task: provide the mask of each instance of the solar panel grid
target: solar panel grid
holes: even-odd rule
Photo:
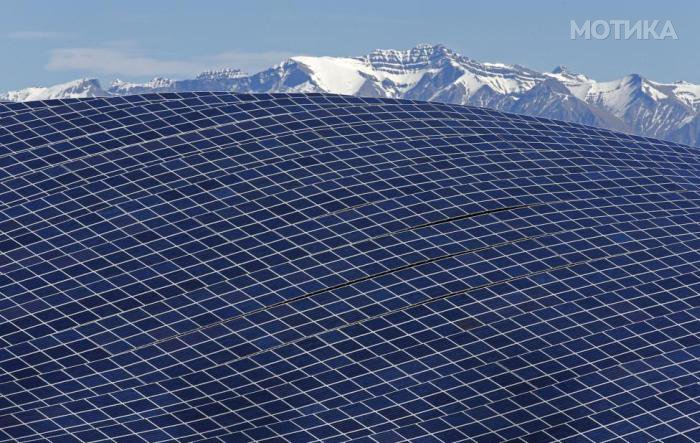
[[[158,172],[165,173],[170,171],[153,171],[156,172]],[[643,165],[644,164],[639,164],[639,163],[635,166],[639,166],[638,167]]]
[[[147,101],[152,102],[160,100],[189,99],[197,98],[211,100],[213,96],[229,101],[240,101],[261,100],[279,98],[287,98],[302,102],[325,94],[304,93],[286,94],[232,94],[212,92],[196,92],[194,93],[170,93],[139,95],[120,97],[110,97],[108,104],[113,104],[125,102],[132,102]],[[558,121],[539,117],[508,114],[507,118],[539,123],[541,128],[548,128],[540,124],[552,125],[572,128],[581,134],[582,129],[585,133],[606,134],[615,139],[635,140],[645,142],[659,143],[664,145],[677,147],[682,146],[672,142],[658,140],[629,134],[622,134],[599,128],[595,128],[569,122]],[[81,113],[85,104],[94,99],[64,99],[62,100],[51,100],[42,102],[2,103],[11,108],[18,108],[24,110],[36,109],[67,104],[79,104]],[[378,99],[342,96],[327,96],[330,101],[335,102],[360,103],[377,103]],[[487,115],[493,117],[503,117],[507,115],[495,110],[471,108],[471,112],[475,115]],[[395,104],[410,103],[422,103],[411,100],[381,99],[382,102]],[[97,102],[108,103],[102,98],[95,98]],[[460,110],[465,107],[456,107]]]
[[[439,110],[439,106],[430,106],[429,110],[430,109],[433,109],[438,108]]]
[[[318,227],[302,234],[301,233],[302,241],[307,240],[303,247],[306,251],[306,253],[302,255],[304,260],[308,263],[307,257],[313,252],[324,254],[327,257],[328,253],[328,246],[326,246],[324,250],[324,245],[332,245],[334,249],[339,249],[345,245],[351,245],[348,239],[338,238],[330,238],[327,223],[322,223],[316,226]],[[297,256],[288,258],[291,260],[291,258],[299,259],[299,256],[302,251],[291,243],[289,242],[296,242],[299,235],[289,237],[288,240],[284,240],[282,236],[278,236],[278,243],[282,242],[286,246],[290,246],[286,249],[282,248],[278,248],[279,250],[267,256],[261,254],[260,257],[253,259],[249,258],[247,262],[243,259],[245,258],[241,256],[238,264],[239,268],[247,269],[252,263],[254,267],[256,263],[258,268],[262,265],[259,259],[264,261],[274,259],[274,263],[268,263],[266,267],[274,265],[279,265],[279,258],[274,258],[280,254],[285,255],[290,253],[291,250]],[[54,277],[51,280],[54,285],[61,281],[56,274],[56,268],[49,263],[43,261],[41,266],[34,265],[33,269],[36,269],[41,272],[34,273],[38,275],[53,273]],[[363,247],[364,255],[369,253],[374,249],[366,248],[372,244],[367,242],[368,235],[362,235],[366,238],[362,241],[368,246]],[[324,242],[309,242],[309,235],[324,238]],[[346,260],[352,258],[354,254],[349,254],[350,250],[343,251],[341,250],[342,255],[346,256]],[[108,264],[103,260],[95,263],[95,266],[90,266],[99,272],[100,268],[97,263]],[[239,242],[240,246],[244,246],[246,242],[250,242],[250,238],[246,237]],[[26,304],[27,300],[26,294],[22,294],[23,301],[19,304]],[[379,237],[390,235],[391,233],[385,230]],[[218,260],[221,257],[212,257],[210,256],[208,261]],[[369,230],[376,231],[378,228],[374,226],[370,226]],[[393,211],[386,207],[386,214],[391,214]],[[119,274],[112,272],[107,276],[114,277]],[[390,226],[400,222],[396,220],[389,223]],[[399,230],[399,231],[408,229],[405,224],[404,227]],[[4,304],[8,304],[12,299],[8,299]],[[125,259],[128,257],[123,254],[121,256]],[[40,288],[35,284],[34,284],[33,285],[36,289]],[[270,242],[272,246],[275,246],[275,242]],[[55,256],[53,259],[55,264],[57,259]],[[189,266],[183,266],[183,269],[187,269]],[[466,207],[474,207],[473,204]],[[358,218],[362,216],[362,214],[358,214]],[[98,257],[94,253],[92,257]],[[327,258],[321,261],[329,261]],[[318,259],[315,264],[318,265],[319,261]],[[227,231],[221,230],[222,234]],[[250,273],[254,270],[248,269]],[[20,280],[15,277],[16,282]],[[374,236],[375,240],[378,236],[376,235]],[[93,247],[97,251],[101,251],[98,249]],[[190,264],[190,266],[198,266],[196,265]],[[283,288],[278,287],[278,291]],[[25,328],[30,325],[25,324]],[[401,217],[401,211],[398,216]],[[324,235],[322,232],[328,232]],[[357,234],[353,233],[356,238]],[[441,219],[436,217],[438,221]],[[375,245],[374,248],[379,247]],[[370,240],[373,237],[369,237]],[[261,242],[256,244],[262,244]],[[123,263],[126,260],[122,260]],[[4,312],[4,309],[0,312]]]
[[[473,108],[396,100],[301,94],[246,95],[191,93],[0,105],[0,233],[0,318],[0,393],[0,438],[21,441],[420,441],[609,441],[695,441],[698,433],[698,273],[697,153],[695,148],[566,123]]]
[[[248,324],[244,324],[245,329],[246,328],[248,328],[251,326]],[[35,376],[34,379],[34,384],[35,386],[37,381],[38,383],[38,381]],[[58,374],[53,373],[55,374],[48,374],[49,376],[53,375],[54,376]],[[56,353],[50,352],[48,353],[50,354],[54,354]],[[184,336],[182,335],[184,334],[180,334],[180,337]],[[204,329],[200,328],[200,331]],[[284,317],[282,319],[284,322]],[[97,356],[93,356],[96,358],[97,358]],[[31,391],[32,390],[28,391],[31,392]],[[162,338],[161,341],[163,340]],[[142,346],[141,348],[143,348]],[[74,367],[73,369],[75,369]],[[143,375],[142,373],[141,375]],[[78,380],[80,380],[79,378]],[[346,302],[347,304],[347,301]],[[245,338],[245,335],[244,336]],[[230,340],[230,337],[229,338]],[[240,340],[239,341],[240,343]],[[262,343],[262,340],[261,341]],[[87,356],[87,353],[86,354]]]
[[[54,276],[57,271],[56,272],[56,268],[45,262],[40,266],[35,265],[36,268],[41,267],[43,271],[46,271],[44,273],[48,274],[50,272],[54,274]],[[320,235],[320,233],[318,229],[310,231],[310,234],[317,236],[326,237],[325,241],[328,242],[328,236],[326,235]],[[315,248],[317,253],[318,251],[318,247],[314,247],[314,245],[312,244],[308,244],[304,247],[306,247],[307,251],[313,251]],[[348,244],[347,240],[343,241],[342,239],[337,239],[342,242],[344,242],[339,244],[337,240],[333,245],[336,249],[337,248],[341,247],[343,243]],[[347,253],[350,251],[343,253],[340,255],[344,255],[348,257],[346,258],[351,258],[352,254]],[[281,253],[284,255],[285,252],[289,252],[289,248],[286,251],[280,248],[280,251],[277,253]],[[25,322],[22,329],[27,329],[30,325]],[[371,251],[371,249],[363,248],[364,249],[364,253],[366,254]],[[276,242],[279,243],[284,240],[282,237],[279,237],[279,240]],[[97,269],[94,270],[100,271],[99,270],[99,266],[94,265],[96,266],[90,266]],[[321,250],[323,254],[327,255],[327,252],[325,252],[325,249]],[[21,297],[25,299],[26,299],[26,295],[22,293]],[[269,242],[273,247],[275,246],[275,242]],[[58,281],[54,278],[53,282],[54,284],[58,282]],[[289,240],[295,240],[295,237],[290,237]],[[245,263],[241,263],[241,264],[245,270]],[[284,272],[277,271],[279,272],[276,273],[280,274],[284,274]],[[250,240],[249,239],[245,239],[242,241],[246,242]],[[115,275],[112,271],[111,276],[112,277],[116,276]],[[386,232],[382,235],[386,236],[389,232]],[[280,290],[283,288],[279,285],[278,290]],[[301,252],[301,251],[295,248],[293,249],[299,252]],[[376,230],[376,227],[371,227],[371,229]],[[387,209],[387,213],[391,213],[392,212]],[[257,259],[254,263],[260,263]],[[288,241],[284,242],[288,244],[291,246]],[[183,267],[183,269],[187,270],[187,267]],[[55,302],[51,304],[53,304],[55,307],[56,303]],[[266,258],[262,256],[260,258],[264,259]],[[318,244],[318,246],[322,246],[322,244]],[[395,262],[396,259],[391,259]],[[374,267],[378,266],[375,263]],[[106,264],[105,260],[102,262]],[[436,219],[440,220],[440,217]],[[222,232],[226,232],[224,229]],[[243,243],[241,243],[241,246],[243,246]],[[15,278],[15,280],[20,280],[16,278]],[[406,229],[405,227],[402,229]],[[294,258],[298,258],[300,257],[296,257]],[[190,266],[194,266],[196,265],[192,265]],[[321,275],[323,274],[325,273],[321,273]],[[69,325],[65,325],[63,326],[67,326]],[[415,253],[411,253],[414,254],[415,256]],[[441,217],[444,218],[444,216]],[[555,195],[557,194],[552,194]],[[318,260],[317,263],[318,265]]]
[[[442,244],[444,246],[433,246],[425,253],[435,256],[442,256],[449,255],[448,251],[462,251],[454,245],[450,244],[445,245],[447,239],[449,238],[444,228],[432,235],[428,235],[428,231],[434,231],[433,227],[422,229],[425,233],[425,240],[421,238],[419,233],[412,233],[411,237],[407,238],[404,243],[398,243],[404,249],[412,243],[423,243],[430,240],[436,245]],[[524,231],[522,239],[527,238],[533,238],[534,234],[537,233],[541,234],[542,229],[546,228],[546,226],[542,226],[534,227],[525,220],[517,220],[524,226],[520,229]],[[475,247],[486,247],[489,243],[485,242],[491,239],[487,237],[479,238],[475,237],[468,237],[462,241],[463,244],[472,245]],[[60,309],[64,306],[69,306],[71,305],[76,306],[74,302],[69,302],[62,305],[57,303],[52,305],[49,309],[45,309],[37,314],[41,319],[43,313],[45,315],[57,309]],[[31,330],[30,325],[26,324],[27,316],[22,319],[11,319],[14,321],[20,322],[21,320],[25,320],[24,325],[26,330]],[[500,240],[502,244],[505,241],[502,236],[497,236],[494,234],[494,240]],[[392,246],[395,250],[396,246],[396,242],[392,245],[384,242],[384,246]],[[38,309],[47,308],[48,304],[43,304],[37,307]],[[155,329],[155,324],[151,328],[141,327],[144,332],[150,329]],[[421,259],[428,260],[433,257],[423,255]],[[110,348],[106,345],[109,343],[103,341],[102,346],[108,349]],[[456,231],[454,235],[465,236],[461,232]],[[128,312],[134,313],[134,311],[141,312],[131,308]],[[476,227],[472,226],[471,228],[481,230],[481,227],[477,226]],[[94,309],[98,309],[100,307],[94,305],[90,306]],[[200,298],[197,302],[200,303],[204,302],[205,300]],[[44,325],[40,323],[41,326],[36,329],[41,330]],[[411,242],[407,241],[406,240],[410,240],[415,237],[418,237]],[[14,347],[10,346],[8,350],[12,351]],[[225,296],[220,291],[218,296]],[[117,306],[111,310],[119,310]],[[102,329],[98,332],[104,333],[104,329]],[[61,325],[66,329],[68,325]],[[43,327],[45,333],[48,328]],[[463,225],[463,223],[459,223],[457,226]],[[524,236],[526,232],[530,236]],[[122,325],[127,322],[121,321]],[[539,228],[539,232],[534,229]],[[386,272],[386,267],[385,269],[381,272]],[[162,311],[158,314],[163,315]],[[81,350],[85,352],[86,348]],[[96,334],[94,330],[92,334]],[[542,216],[537,215],[538,218]],[[65,351],[63,355],[65,358]],[[488,223],[487,226],[491,227]],[[495,224],[493,225],[497,226],[499,225]],[[466,225],[465,227],[462,229],[466,229]],[[432,240],[434,236],[435,240]],[[179,307],[183,309],[183,306]],[[36,360],[34,364],[37,364]],[[560,228],[560,232],[562,232]],[[510,236],[514,238],[516,237]]]

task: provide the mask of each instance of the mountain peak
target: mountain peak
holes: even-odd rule
[[[82,78],[49,87],[31,87],[16,91],[11,91],[6,93],[0,94],[0,100],[5,101],[23,101],[46,100],[55,99],[92,97],[109,95],[101,87],[99,80],[92,78]]]
[[[413,49],[440,49],[445,48],[445,46],[441,44],[422,43],[418,43]]]
[[[645,80],[641,75],[634,73],[631,74],[625,75],[622,79],[622,83],[626,84],[635,85],[639,85]]]
[[[196,79],[216,80],[225,79],[231,79],[244,77],[248,75],[243,71],[239,69],[227,68],[225,69],[204,71],[196,76]]]
[[[411,71],[420,70],[439,65],[446,60],[452,59],[457,56],[453,51],[440,44],[434,44],[421,43],[407,50],[395,50],[377,49],[358,59],[370,65],[372,68],[388,72],[402,73]]]
[[[566,65],[560,65],[555,67],[550,73],[543,73],[547,77],[556,79],[569,88],[572,93],[580,98],[584,97],[586,92],[591,86],[595,82],[583,74],[572,72]]]
[[[134,94],[142,93],[149,90],[156,91],[166,90],[173,85],[174,81],[168,78],[162,77],[155,77],[151,80],[144,83],[136,83],[124,81],[116,79],[111,83],[108,89],[109,93],[121,95]]]

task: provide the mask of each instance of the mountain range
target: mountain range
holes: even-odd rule
[[[617,80],[600,82],[561,66],[549,72],[539,72],[519,65],[479,62],[459,54],[442,45],[422,44],[407,50],[377,50],[360,57],[323,57],[304,56],[292,57],[270,68],[254,74],[248,74],[236,69],[204,72],[192,79],[176,80],[159,77],[145,83],[135,83],[115,80],[105,89],[97,79],[82,79],[49,87],[34,87],[0,94],[0,101],[23,101],[62,98],[138,94],[153,92],[206,91],[263,92],[327,92],[353,95],[401,98],[481,106],[517,113],[558,119],[675,141],[691,145],[700,145],[700,85],[682,81],[671,83],[656,82],[633,73]]]

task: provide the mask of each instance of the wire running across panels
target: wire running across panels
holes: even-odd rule
[[[688,146],[568,123],[456,105],[320,94],[176,93],[0,104],[0,440],[23,442],[347,442],[539,442],[700,442],[700,151]]]

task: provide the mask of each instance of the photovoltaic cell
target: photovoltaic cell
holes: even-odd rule
[[[207,92],[58,100],[0,105],[0,441],[50,442],[435,441],[695,442],[700,440],[700,271],[700,157],[696,148],[564,122],[455,105],[320,94],[236,94]]]

